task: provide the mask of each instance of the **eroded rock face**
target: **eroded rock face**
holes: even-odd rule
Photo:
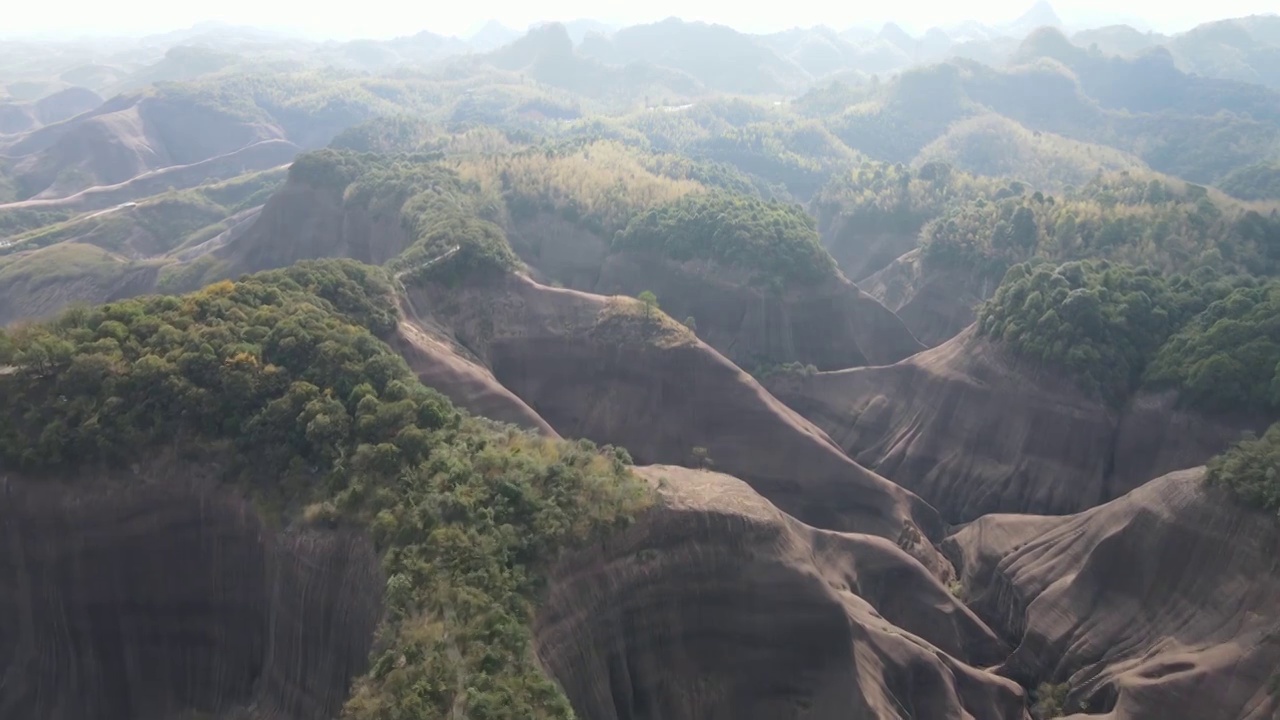
[[[473,414],[520,427],[550,437],[558,437],[556,431],[528,405],[500,383],[489,369],[456,342],[451,340],[446,329],[418,316],[408,302],[402,302],[401,319],[390,344],[405,360],[421,382],[445,395],[457,406]]]
[[[339,257],[380,265],[407,249],[412,241],[397,212],[371,213],[363,206],[344,202],[341,190],[315,187],[297,179],[289,181],[269,199],[251,227],[244,234],[212,252],[213,257],[225,264],[223,276],[234,277],[244,273],[285,267],[300,260]]]
[[[177,474],[161,484],[134,477],[100,484],[95,478],[79,478],[74,482],[6,480],[0,511],[0,621],[0,717],[57,720],[167,720],[182,713],[224,714],[252,706],[252,716],[307,719],[335,717],[346,698],[351,678],[364,670],[380,611],[382,586],[376,557],[366,539],[343,533],[278,533],[264,526],[248,504],[223,492],[180,481]]]
[[[1001,277],[982,277],[964,267],[942,268],[932,267],[925,263],[919,248],[903,255],[858,284],[866,292],[896,314],[917,339],[930,348],[954,337],[975,321],[977,306],[992,295],[999,284]]]
[[[1111,720],[1268,720],[1280,711],[1280,700],[1270,687],[1280,660],[1280,526],[1271,514],[1242,508],[1224,492],[1204,486],[1202,468],[1168,474],[1108,504],[1071,517],[988,516],[948,538],[946,548],[960,570],[974,610],[1018,646],[997,672],[1024,682],[1046,681],[1069,683],[1068,709]]]
[[[699,337],[744,368],[773,363],[801,362],[825,370],[893,363],[924,349],[893,312],[841,276],[810,287],[794,288],[779,297],[748,286],[749,276],[738,277],[706,263],[680,263],[636,253],[617,253],[606,259],[593,292],[634,297],[648,289],[656,294],[664,310],[675,319],[696,318]]]
[[[655,292],[663,309],[676,320],[694,317],[700,338],[743,368],[800,361],[826,370],[892,363],[920,351],[924,347],[893,312],[841,276],[812,287],[791,288],[779,297],[750,286],[750,276],[703,261],[680,263],[647,253],[611,252],[608,241],[551,213],[540,213],[507,229],[512,246],[539,281],[563,283],[566,287],[598,294],[636,296],[645,291]]]
[[[822,429],[859,463],[919,494],[953,523],[967,522],[988,513],[1070,514],[1096,506],[1175,468],[1201,463],[1223,450],[1244,431],[1266,426],[1261,418],[1210,417],[1177,409],[1175,396],[1140,394],[1123,408],[1113,408],[1084,393],[1062,375],[1014,359],[970,328],[952,340],[895,365],[802,376],[777,376],[766,381],[770,392]]]
[[[891,543],[879,538],[817,531],[785,516],[742,482],[728,476],[673,467],[637,468],[659,489],[663,502],[629,529],[598,547],[565,557],[555,569],[549,597],[536,619],[537,655],[566,692],[579,716],[599,720],[778,720],[786,718],[980,718],[992,720],[1024,718],[1022,691],[1016,684],[964,664],[963,659],[978,665],[994,662],[1005,650],[1001,642],[920,565]]]
[[[786,512],[815,526],[880,535],[915,549],[923,560],[936,555],[928,539],[941,539],[942,525],[937,513],[917,497],[854,463],[821,431],[773,398],[752,378],[686,330],[664,335],[655,324],[648,330],[642,318],[619,316],[616,309],[637,301],[544,287],[521,276],[510,276],[484,286],[457,288],[424,285],[408,291],[415,308],[426,309],[504,385],[561,434],[626,447],[640,463],[695,464],[694,448],[705,448],[717,468],[741,478]],[[932,563],[942,575],[945,563]]]

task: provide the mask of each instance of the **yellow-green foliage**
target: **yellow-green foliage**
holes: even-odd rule
[[[922,149],[915,159],[916,164],[928,162],[947,162],[966,172],[995,177],[1014,177],[1044,191],[1060,191],[1064,186],[1085,184],[1100,171],[1142,170],[1146,166],[1138,158],[1113,148],[1080,142],[1049,133],[1033,132],[1011,120],[995,114],[986,114],[956,123],[943,135]]]
[[[496,188],[506,198],[514,216],[541,211],[562,213],[574,220],[580,219],[596,230],[608,235],[624,226],[638,212],[704,190],[695,182],[664,177],[650,171],[634,151],[618,143],[604,141],[561,149],[534,149],[509,156],[460,160],[455,164],[462,178],[477,181],[482,188]]]
[[[999,259],[1014,262],[1037,255],[1054,260],[1100,258],[1151,266],[1165,272],[1185,271],[1201,265],[1265,275],[1280,271],[1280,217],[1263,215],[1214,196],[1203,188],[1148,175],[1124,173],[1103,176],[1059,197],[1023,193],[993,202],[980,199],[956,208],[924,230],[925,258],[947,262]]]
[[[394,329],[390,283],[380,270],[345,261],[322,261],[216,284],[186,297],[157,296],[68,312],[49,324],[30,326],[0,340],[0,357],[18,368],[1,376],[0,461],[38,475],[76,474],[77,467],[139,463],[158,447],[178,447],[196,463],[217,458],[225,477],[282,513],[281,523],[354,524],[367,530],[379,552],[386,577],[385,610],[368,672],[357,679],[344,715],[348,720],[450,718],[457,713],[476,718],[573,718],[573,710],[534,658],[530,625],[546,570],[563,549],[583,544],[625,523],[651,501],[647,487],[630,473],[625,451],[538,437],[464,415],[440,395],[420,385],[402,360],[375,336]]]
[[[993,179],[977,177],[955,169],[946,163],[928,163],[918,168],[879,162],[863,162],[850,171],[838,174],[829,181],[810,204],[822,227],[828,227],[840,219],[842,233],[853,234],[887,232],[914,234],[928,221],[941,215],[949,209],[979,198],[989,198],[998,194],[1004,183]]]
[[[687,326],[675,320],[660,310],[657,298],[649,298],[650,302],[646,302],[643,293],[639,299],[619,296],[609,298],[598,314],[591,333],[598,341],[617,344],[628,343],[638,343],[669,348],[696,342],[696,336]]]

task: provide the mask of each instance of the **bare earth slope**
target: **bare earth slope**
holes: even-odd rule
[[[657,312],[648,320],[638,302],[628,298],[608,298],[542,286],[521,275],[508,275],[489,281],[456,286],[424,282],[409,288],[408,297],[417,314],[451,330],[455,340],[493,372],[493,376],[561,434],[626,447],[640,463],[694,464],[694,448],[705,448],[716,467],[740,477],[783,510],[815,526],[873,534],[898,540],[944,575],[928,539],[939,537],[942,526],[935,511],[916,497],[848,459],[825,434],[770,396],[757,382],[679,324]]]
[[[879,538],[815,530],[786,516],[744,483],[729,476],[674,467],[636,468],[659,489],[663,501],[627,530],[602,545],[564,557],[555,569],[550,593],[536,620],[536,647],[540,659],[565,690],[580,717],[604,720],[659,718],[666,720],[727,720],[967,718],[993,720],[1025,718],[1020,687],[1009,681],[967,666],[993,663],[1005,651],[1000,641],[921,566],[891,543]]]
[[[1271,720],[1280,709],[1280,700],[1271,688],[1280,659],[1280,583],[1280,529],[1274,516],[1240,507],[1223,492],[1203,486],[1203,468],[1171,473],[1103,506],[1072,517],[987,516],[958,532],[945,543],[969,590],[972,608],[1019,646],[997,672],[1024,682],[1069,682],[1067,709],[1071,716],[1120,720]]]
[[[92,111],[37,130],[0,145],[0,154],[12,159],[13,173],[20,191],[19,199],[64,197],[93,186],[120,184],[142,173],[174,165],[189,165],[238,150],[262,141],[285,138],[284,130],[270,122],[239,117],[220,109],[182,98],[145,94],[117,96]]]
[[[950,341],[895,365],[803,376],[778,376],[767,383],[773,394],[823,429],[857,462],[919,494],[952,522],[964,522],[992,512],[1075,513],[1111,499],[1163,473],[1204,462],[1248,429],[1258,429],[1252,419],[1211,417],[1176,409],[1173,396],[1140,395],[1119,411],[1083,394],[1067,379],[1012,360],[999,348],[976,335],[972,327]]]

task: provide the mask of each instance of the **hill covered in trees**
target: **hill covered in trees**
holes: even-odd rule
[[[0,451],[7,465],[40,476],[100,463],[112,466],[140,461],[161,446],[175,445],[196,462],[217,458],[225,465],[220,481],[244,488],[277,513],[281,523],[359,526],[373,536],[387,580],[386,611],[371,667],[356,682],[344,715],[355,718],[447,713],[450,708],[523,716],[572,717],[568,702],[532,659],[530,605],[541,588],[540,571],[559,550],[619,527],[648,503],[646,486],[630,474],[625,451],[530,436],[462,413],[436,392],[424,388],[380,338],[394,329],[390,279],[377,269],[348,262],[322,262],[218,284],[184,297],[154,297],[69,312],[52,321],[0,336],[0,360],[13,366],[0,380],[7,399]]]

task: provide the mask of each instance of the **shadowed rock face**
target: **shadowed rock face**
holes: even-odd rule
[[[603,295],[636,296],[647,290],[656,294],[664,311],[677,320],[694,316],[700,338],[741,367],[793,362],[812,363],[820,369],[836,369],[896,362],[923,349],[901,320],[872,297],[844,278],[834,278],[814,287],[793,288],[779,298],[748,286],[749,277],[707,262],[679,263],[648,254],[631,252],[611,253],[607,241],[554,215],[544,213],[515,225],[508,231],[513,248],[540,279],[555,280],[571,288]]]
[[[574,291],[547,288],[520,276],[511,276],[483,286],[452,288],[427,284],[408,291],[413,306],[450,331],[507,388],[561,434],[626,447],[639,462],[694,464],[693,448],[705,448],[718,468],[741,478],[788,513],[815,526],[874,534],[904,543],[928,563],[935,554],[927,539],[941,539],[942,525],[935,511],[920,499],[849,460],[826,435],[765,392],[757,382],[679,325],[617,315],[616,307],[638,305],[633,299],[608,299]],[[945,575],[944,563],[930,564]]]
[[[1140,394],[1121,409],[1111,408],[1079,391],[1070,380],[1053,371],[1029,367],[982,338],[971,327],[951,341],[894,365],[804,376],[778,376],[767,381],[770,392],[825,431],[854,460],[922,496],[951,522],[965,522],[991,512],[1076,513],[1114,498],[1165,472],[1203,462],[1224,449],[1244,431],[1266,426],[1257,418],[1212,417],[1177,409],[1175,396]]]
[[[991,295],[999,285],[1000,277],[977,277],[973,271],[963,267],[937,268],[927,266],[918,248],[901,256],[885,267],[859,283],[866,292],[896,314],[912,333],[926,346],[933,347],[954,337],[975,321],[977,306]]]
[[[824,370],[893,363],[924,349],[895,314],[842,277],[826,281],[816,286],[792,289],[778,298],[747,286],[748,277],[736,277],[704,263],[675,263],[664,259],[632,253],[621,253],[609,256],[592,291],[606,295],[636,296],[648,289],[656,294],[664,310],[675,319],[694,316],[700,338],[745,369],[760,364],[793,362],[810,363]]]
[[[234,277],[244,273],[285,267],[300,260],[323,258],[349,258],[370,264],[381,265],[405,250],[412,242],[397,213],[370,214],[366,208],[344,204],[341,190],[314,187],[302,181],[290,180],[267,201],[251,228],[228,244],[214,251],[213,256],[227,264],[223,276]]]
[[[1022,692],[1014,683],[964,665],[957,657],[979,664],[996,661],[1006,649],[918,563],[890,543],[878,538],[817,531],[785,516],[743,483],[729,476],[671,467],[649,467],[636,470],[658,486],[664,501],[629,529],[598,548],[568,556],[556,568],[550,594],[536,620],[537,653],[565,690],[579,716],[596,720],[779,720],[787,718],[980,718],[992,720],[1024,718]]]
[[[252,705],[252,717],[312,719],[335,716],[346,698],[351,677],[364,670],[380,610],[382,586],[376,557],[365,539],[340,533],[276,533],[262,525],[247,504],[226,494],[179,483],[149,484],[136,477],[111,489],[82,477],[75,486],[7,480],[0,514],[0,654],[0,717],[56,720],[166,720],[186,711],[218,715]]]
[[[1239,507],[1226,493],[1203,486],[1203,468],[1169,474],[1105,505],[1072,517],[987,516],[948,538],[945,545],[970,591],[971,607],[1018,646],[997,672],[1024,681],[1069,682],[1068,709],[1111,720],[1268,720],[1280,711],[1280,700],[1270,687],[1280,662],[1280,527],[1272,515]]]

